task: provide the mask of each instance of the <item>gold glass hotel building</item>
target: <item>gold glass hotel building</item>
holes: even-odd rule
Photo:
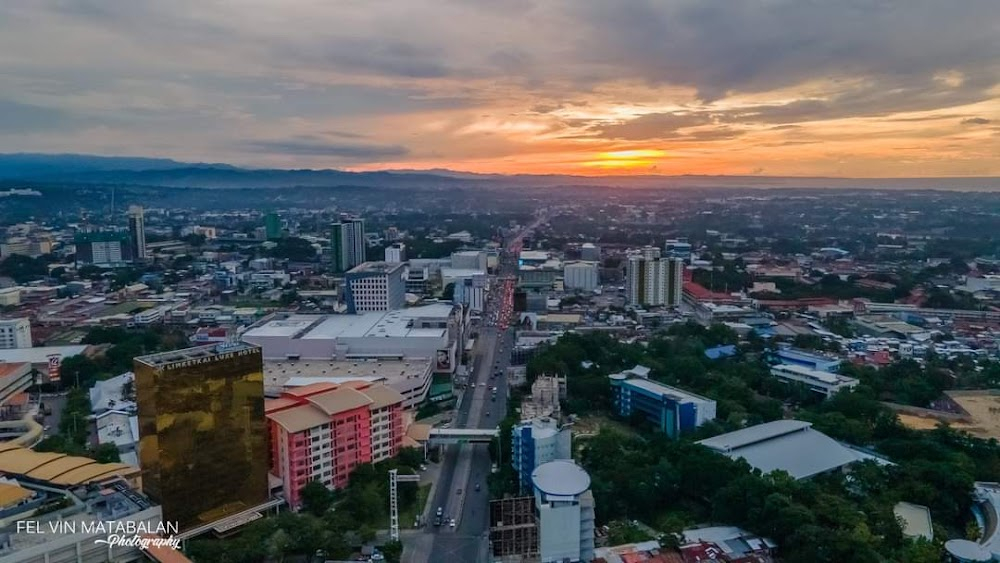
[[[164,520],[178,523],[183,531],[233,515],[264,503],[268,498],[268,443],[264,406],[262,354],[260,347],[239,343],[197,347],[135,358],[134,366],[140,437],[139,452],[144,491],[162,506]]]

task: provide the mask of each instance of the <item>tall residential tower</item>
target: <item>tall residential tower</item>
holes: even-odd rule
[[[136,260],[145,260],[147,256],[144,222],[144,209],[140,206],[130,206],[128,210],[128,216],[129,234],[132,251],[132,257]]]
[[[334,269],[339,272],[345,272],[365,262],[366,254],[366,248],[364,220],[359,218],[343,218],[339,222],[331,224],[331,247]]]
[[[662,258],[658,248],[648,247],[628,257],[626,276],[626,295],[629,304],[635,306],[659,306],[676,307],[680,305],[682,294],[684,265],[682,260],[675,258]]]

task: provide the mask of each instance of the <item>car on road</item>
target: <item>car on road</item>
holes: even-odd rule
[[[443,514],[443,507],[438,506],[436,513],[436,516],[441,517]]]
[[[477,492],[481,490],[481,487],[479,483],[478,482],[475,486],[475,489]]]
[[[436,516],[434,520],[434,526],[439,527],[437,526],[441,526],[442,522],[442,520],[441,516]]]
[[[461,495],[463,490],[461,489],[457,489],[456,493],[457,495]]]
[[[456,520],[453,518],[452,517],[449,524],[451,528],[455,528],[456,524]]]

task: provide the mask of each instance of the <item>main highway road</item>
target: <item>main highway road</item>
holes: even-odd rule
[[[430,522],[421,533],[405,536],[403,562],[408,563],[474,563],[488,561],[489,494],[487,481],[492,465],[487,446],[483,444],[463,444],[445,447],[434,498],[430,499]],[[467,386],[452,422],[455,428],[496,428],[507,413],[507,393],[506,372],[513,345],[513,295],[518,256],[522,238],[545,219],[541,216],[506,245],[505,252],[501,253],[500,263],[473,352]],[[433,527],[434,515],[439,507],[444,515],[441,526]],[[455,527],[450,526],[451,518],[457,522]],[[493,386],[498,390],[494,399],[492,390]],[[502,457],[510,452],[501,452]]]

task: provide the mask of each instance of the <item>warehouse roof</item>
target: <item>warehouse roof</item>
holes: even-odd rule
[[[49,362],[49,356],[56,355],[66,358],[82,354],[88,347],[88,345],[66,345],[64,346],[50,346],[27,348],[4,349],[0,350],[0,362],[8,363],[25,362],[34,364],[45,363]]]
[[[20,486],[14,482],[0,482],[0,509],[11,506],[33,496],[33,492]]]
[[[0,448],[0,473],[16,476],[20,476],[37,481],[45,481],[60,486],[74,486],[100,480],[116,475],[129,475],[139,472],[137,467],[119,463],[98,463],[94,459],[49,452],[38,452],[19,446]]]
[[[811,423],[793,420],[781,420],[754,426],[697,442],[733,459],[742,458],[752,467],[766,473],[778,470],[784,471],[796,479],[802,479],[837,469],[858,461],[871,460],[881,463],[888,463],[878,457],[847,446],[813,429]]]

